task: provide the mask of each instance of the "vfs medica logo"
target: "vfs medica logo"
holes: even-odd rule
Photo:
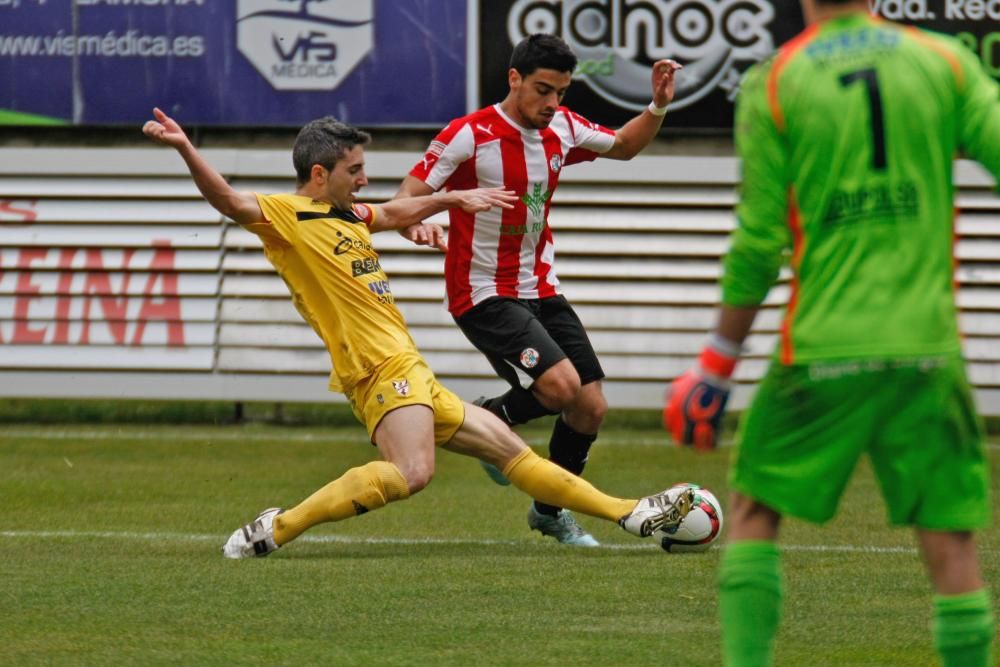
[[[239,51],[276,90],[334,90],[373,48],[373,0],[237,0],[237,46]]]
[[[735,97],[743,71],[773,53],[774,41],[768,27],[775,16],[774,5],[761,0],[546,0],[516,0],[507,13],[507,34],[512,45],[531,34],[540,32],[558,34],[571,46],[580,61],[574,77],[586,83],[600,97],[616,106],[640,112],[650,101],[650,65],[660,59],[672,58],[685,66],[677,75],[672,112],[693,104],[715,90],[723,90],[730,101]]]

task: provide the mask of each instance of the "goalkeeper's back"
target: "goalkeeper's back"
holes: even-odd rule
[[[839,358],[919,356],[958,352],[959,344],[955,311],[952,161],[960,150],[1000,177],[1000,92],[972,54],[953,38],[885,22],[860,12],[814,25],[748,74],[741,92],[737,114],[737,142],[744,169],[740,221],[727,262],[723,301],[736,306],[759,304],[776,275],[783,250],[791,248],[794,280],[778,353],[785,364]]]

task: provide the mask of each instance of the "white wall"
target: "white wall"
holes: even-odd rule
[[[330,361],[319,341],[291,307],[285,287],[264,259],[255,236],[224,220],[200,198],[179,158],[168,149],[0,148],[0,397],[168,398],[285,401],[343,400],[325,390]],[[612,407],[660,407],[666,383],[690,365],[711,325],[718,296],[719,257],[726,249],[739,166],[731,157],[642,157],[627,163],[600,161],[568,169],[556,194],[552,215],[560,280],[587,327],[607,373],[607,393]],[[1000,199],[991,192],[992,182],[977,166],[962,162],[956,168],[960,207],[957,275],[969,370],[984,414],[1000,414]],[[487,363],[464,338],[443,307],[443,256],[388,233],[375,237],[395,293],[420,348],[444,382],[468,399],[504,389]],[[274,192],[293,189],[288,151],[205,150],[206,157],[240,189]],[[734,406],[741,407],[767,363],[787,289],[782,284],[773,290],[739,370]],[[373,182],[365,193],[374,202],[390,197],[418,155],[370,152],[366,168]]]

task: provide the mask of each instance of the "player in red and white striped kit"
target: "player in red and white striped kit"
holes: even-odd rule
[[[448,307],[460,328],[512,388],[506,394],[478,402],[513,426],[547,414],[559,414],[550,442],[550,460],[575,474],[581,474],[607,408],[600,380],[605,376],[582,323],[561,293],[554,266],[554,242],[547,215],[563,166],[602,157],[630,160],[656,136],[674,92],[674,74],[681,65],[666,59],[652,65],[652,103],[617,131],[600,126],[561,106],[578,60],[561,37],[539,33],[523,39],[513,50],[508,77],[510,92],[503,101],[453,121],[439,133],[403,182],[397,197],[425,195],[444,188],[449,190],[501,186],[520,195],[514,208],[473,214],[451,211],[445,271]],[[597,542],[562,508],[536,503],[529,509],[529,526],[564,543],[593,547]],[[405,234],[414,242],[446,247],[424,227]],[[488,471],[499,483],[506,483],[500,472]]]

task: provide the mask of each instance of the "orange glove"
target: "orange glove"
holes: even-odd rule
[[[669,431],[676,445],[692,445],[699,450],[710,450],[717,446],[719,427],[730,392],[730,378],[738,361],[738,346],[733,342],[715,336],[701,352],[697,366],[687,371],[672,382],[668,390],[663,415],[664,428]]]

